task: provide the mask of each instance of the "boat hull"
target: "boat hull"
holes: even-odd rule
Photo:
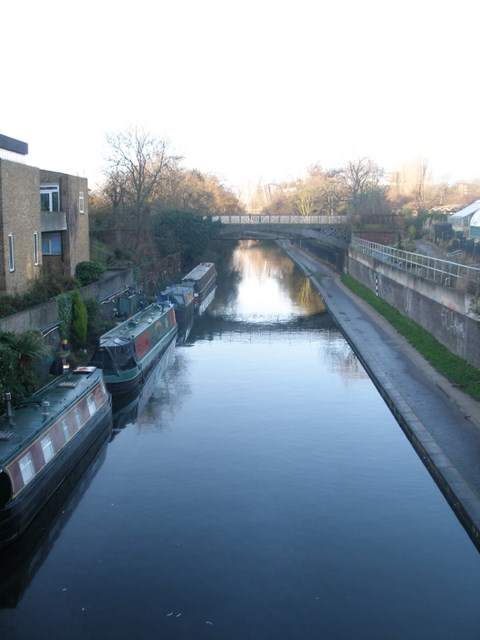
[[[104,376],[106,387],[113,397],[114,411],[118,396],[129,396],[139,392],[148,379],[152,371],[164,357],[169,348],[175,344],[177,332],[176,325],[169,334],[164,337],[161,342],[157,343],[139,363],[137,366],[122,373],[118,376],[106,374]]]
[[[203,314],[208,308],[212,302],[215,296],[216,290],[215,284],[210,290],[204,293],[201,299],[199,299],[198,304],[196,308],[196,312],[199,316]]]
[[[217,275],[214,263],[200,263],[182,279],[182,283],[187,284],[193,287],[195,300],[195,315],[202,315],[206,310],[213,300],[215,295],[216,289]]]
[[[194,295],[194,291],[192,285],[180,284],[175,284],[167,287],[156,297],[160,301],[168,301],[172,303],[174,307],[176,319],[178,327],[177,344],[181,344],[186,341],[193,325],[195,312]]]
[[[75,434],[56,454],[52,460],[36,473],[32,480],[25,486],[9,501],[0,510],[0,548],[7,546],[17,539],[25,530],[67,478],[83,461],[86,456],[91,454],[91,450],[96,451],[110,436],[112,425],[112,416],[111,399],[109,395],[106,400]]]
[[[97,350],[90,362],[103,370],[103,375],[108,391],[112,394],[115,408],[116,397],[129,396],[139,392],[155,367],[164,356],[169,347],[176,339],[178,328],[173,305],[169,302],[158,302],[147,307],[128,320],[120,324],[101,336]]]

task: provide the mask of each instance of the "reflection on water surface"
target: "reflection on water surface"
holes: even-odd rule
[[[223,303],[217,301],[213,313],[229,318],[233,318],[237,321],[260,322],[284,321],[295,317],[312,315],[326,311],[325,305],[319,296],[313,291],[310,281],[298,270],[287,256],[275,245],[266,248],[257,241],[248,240],[241,242],[233,254],[232,269],[241,275],[235,294]]]
[[[210,314],[198,319],[186,345],[176,349],[174,362],[159,381],[144,409],[125,422],[106,450],[105,459],[59,534],[28,581],[22,594],[16,593],[14,609],[0,609],[0,638],[56,638],[67,629],[69,640],[122,638],[180,640],[310,640],[327,639],[450,640],[454,637],[471,638],[478,636],[479,556],[306,279],[274,245],[240,243],[232,259],[233,277],[219,276],[233,285],[216,299]]]

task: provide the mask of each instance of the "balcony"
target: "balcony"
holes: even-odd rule
[[[40,214],[40,220],[41,232],[62,231],[67,230],[66,212],[58,212],[42,211]]]

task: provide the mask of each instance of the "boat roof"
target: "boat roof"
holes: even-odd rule
[[[144,332],[154,321],[168,313],[174,306],[168,301],[160,301],[152,304],[135,314],[125,321],[119,324],[101,336],[99,342],[101,346],[121,346],[128,343],[134,338]]]
[[[214,263],[203,262],[199,264],[186,275],[182,279],[182,281],[189,280],[197,280],[201,279],[204,275],[210,271],[215,269]]]
[[[79,367],[72,372],[63,374],[42,388],[13,409],[13,424],[4,413],[0,418],[0,467],[8,461],[20,453],[29,443],[35,439],[63,414],[74,403],[97,384],[101,376],[101,371],[95,367]],[[42,415],[42,403],[45,401],[49,402],[47,419]]]
[[[191,302],[193,302],[193,283],[185,283],[183,284],[177,284],[171,285],[162,290],[159,295],[165,299],[168,299],[174,303],[187,305]]]
[[[160,295],[164,295],[181,294],[183,295],[192,292],[192,286],[186,282],[182,284],[176,284],[168,286],[160,292]]]

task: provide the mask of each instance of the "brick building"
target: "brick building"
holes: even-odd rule
[[[89,260],[88,185],[87,179],[28,166],[22,161],[28,150],[25,143],[0,135],[0,294],[23,293],[32,281],[51,270],[66,276],[74,275],[77,262]]]

